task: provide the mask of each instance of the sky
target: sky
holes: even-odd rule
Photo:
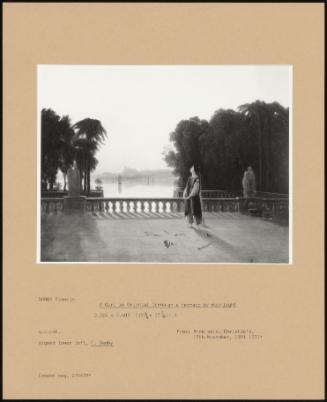
[[[92,118],[100,120],[108,135],[106,142],[96,154],[99,163],[95,173],[122,171],[126,167],[137,169],[161,169],[168,168],[162,157],[163,149],[170,145],[169,136],[180,120],[197,116],[201,119],[209,120],[217,109],[236,109],[239,105],[257,100],[268,102],[278,102],[286,107],[290,107],[290,90],[291,68],[287,66],[203,66],[175,65],[159,66],[141,65],[137,66],[73,65],[38,65],[38,119],[43,108],[50,108],[60,115],[69,115],[73,124],[85,118]]]

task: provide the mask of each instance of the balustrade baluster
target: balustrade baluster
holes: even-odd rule
[[[211,212],[215,212],[215,204],[216,204],[214,200],[215,199],[212,199],[210,209]]]
[[[272,215],[286,213],[288,206],[288,200],[272,199],[260,199],[255,197],[247,199],[235,197],[237,192],[233,191],[207,192],[202,192],[202,202],[203,212],[220,212],[240,213],[247,209],[260,209],[264,212],[269,213]],[[151,199],[93,199],[87,198],[86,211],[97,212],[97,211],[109,213],[150,212],[164,214],[184,211],[185,201],[183,198],[177,198]],[[63,200],[57,199],[42,200],[41,209],[41,213],[52,213],[56,214],[63,210]]]

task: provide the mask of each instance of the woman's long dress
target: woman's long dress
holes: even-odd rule
[[[191,215],[200,220],[202,219],[202,214],[200,196],[200,185],[199,187],[199,191],[198,191],[189,199],[185,200],[185,216]],[[199,177],[194,177],[190,176],[188,179],[184,193],[184,196],[187,197],[192,193],[192,189],[197,182],[199,185]]]

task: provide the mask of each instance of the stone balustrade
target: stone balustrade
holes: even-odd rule
[[[238,190],[202,190],[201,192],[201,196],[203,199],[208,198],[212,198],[216,199],[219,198],[227,199],[231,198],[242,197],[243,195],[242,191]]]
[[[96,211],[111,213],[119,213],[123,212],[132,213],[140,212],[153,213],[161,213],[182,212],[184,209],[184,200],[180,198],[87,198],[86,211],[91,212],[98,212]]]
[[[138,213],[142,212],[149,213],[176,213],[184,211],[184,199],[180,198],[130,198],[126,199],[118,198],[87,198],[86,211],[91,212],[124,213]],[[202,204],[203,212],[242,212],[246,206],[243,206],[243,198],[201,198]]]
[[[261,191],[257,191],[256,193],[256,197],[262,198],[266,198],[281,199],[279,198],[288,199],[289,197],[289,195],[288,194],[274,193]]]
[[[62,198],[42,198],[41,201],[41,214],[45,214],[62,212],[63,211],[63,207],[64,199]]]
[[[202,198],[230,198],[243,197],[243,191],[241,190],[201,190],[201,194]],[[257,191],[256,193],[256,197],[263,198],[272,198],[276,199],[279,198],[283,198],[288,199],[288,194],[284,194],[274,193],[269,192]],[[183,198],[183,190],[179,188],[180,189],[175,189],[174,193],[175,197]]]
[[[201,195],[203,199],[206,198],[231,198],[242,197],[243,195],[242,191],[240,190],[201,190]],[[175,191],[175,196],[179,198],[183,198],[183,190],[179,189],[178,189],[176,190]]]
[[[120,213],[157,213],[161,214],[170,213],[180,213],[184,211],[184,198],[104,198],[100,197],[98,198],[90,197],[86,199],[86,212],[102,212],[111,214]],[[284,215],[288,215],[288,199],[282,198],[246,198],[237,197],[233,198],[201,198],[202,204],[203,212],[222,212],[245,213],[249,211],[259,211],[262,216],[267,215],[271,216]],[[41,209],[41,214],[56,213],[63,211],[63,198],[42,198]]]
[[[242,198],[240,206],[240,212],[253,211],[259,211],[262,216],[266,215],[273,216],[288,216],[289,212],[289,202],[288,198],[266,198],[255,197],[251,198]]]
[[[62,198],[66,196],[68,196],[68,191],[62,191],[64,190],[58,191],[53,191],[47,190],[49,191],[42,191],[41,194],[41,198]],[[92,197],[103,197],[104,193],[103,190],[91,190],[88,194],[88,192],[81,191],[81,195],[83,196]]]

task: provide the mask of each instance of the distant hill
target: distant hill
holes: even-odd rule
[[[122,172],[106,172],[99,174],[94,174],[92,175],[94,179],[98,178],[102,180],[102,182],[115,182],[118,180],[118,176],[121,176],[122,181],[127,181],[131,180],[140,181],[148,180],[157,184],[172,184],[176,178],[173,174],[171,170],[167,169],[143,170],[139,170],[126,167]]]

